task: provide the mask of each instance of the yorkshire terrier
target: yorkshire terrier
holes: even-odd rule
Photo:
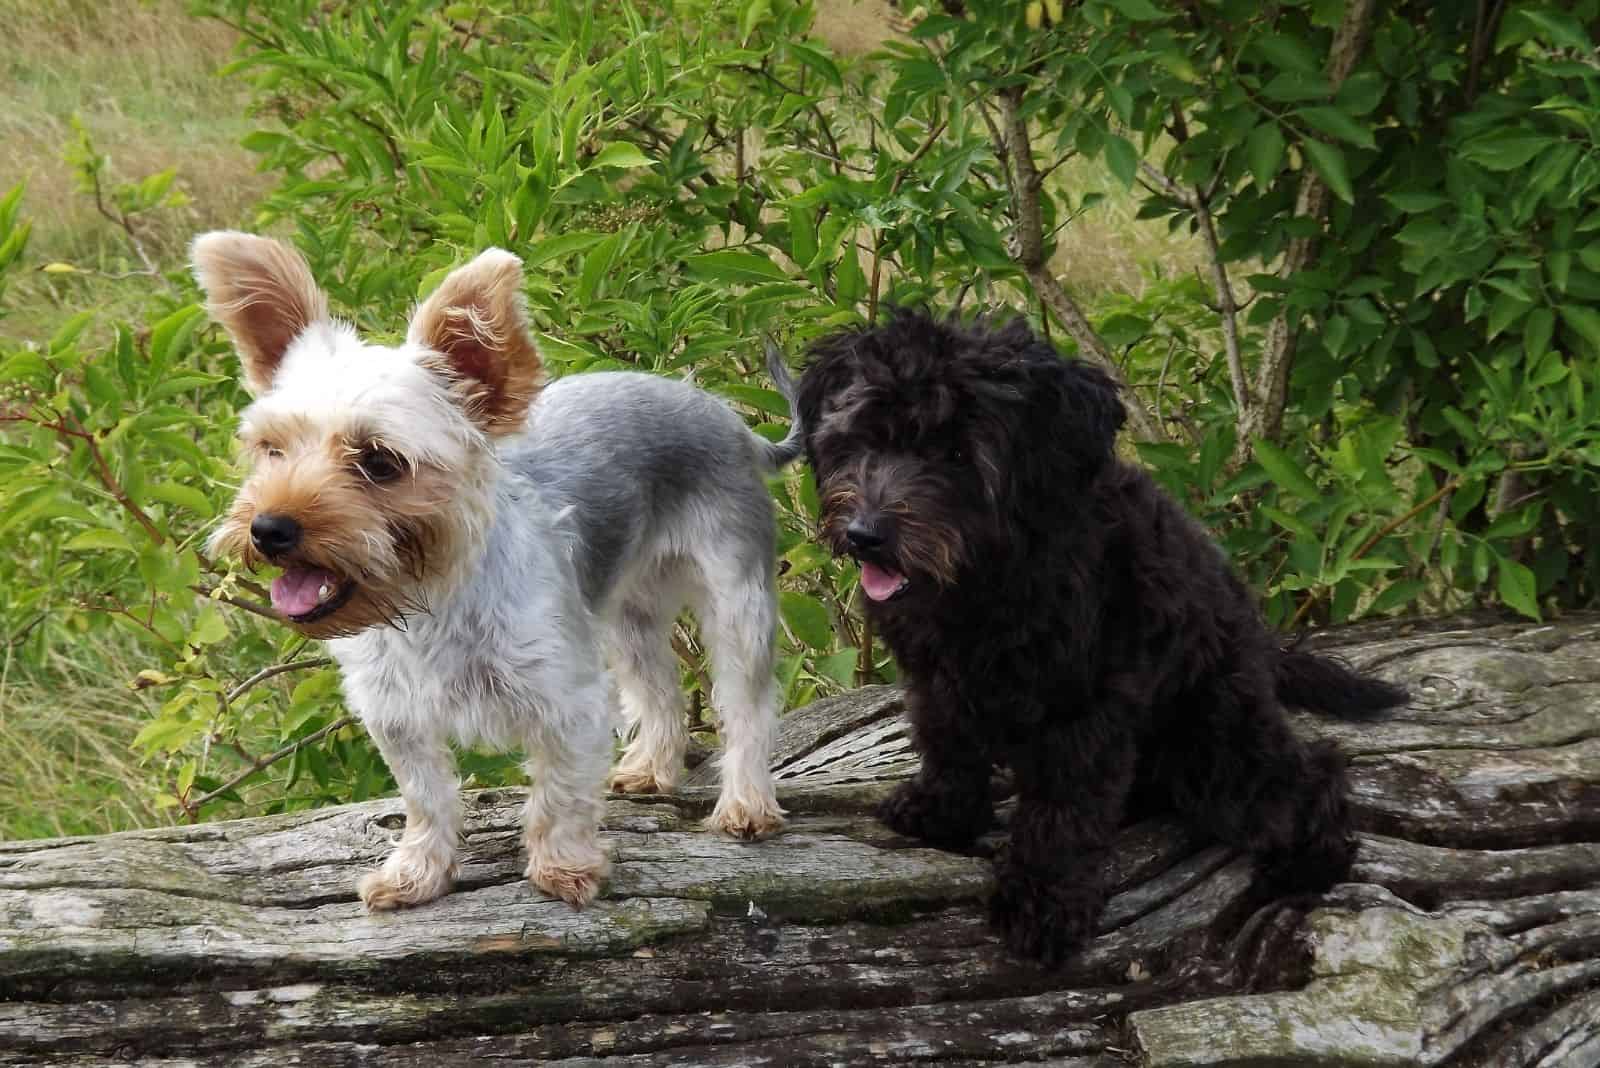
[[[328,302],[299,253],[278,241],[236,232],[212,232],[195,240],[191,258],[210,313],[234,341],[253,402],[242,414],[239,433],[253,468],[211,544],[248,566],[275,565],[271,604],[289,627],[326,643],[341,668],[345,693],[394,774],[407,807],[407,828],[386,864],[360,879],[358,893],[369,910],[413,905],[438,898],[453,884],[462,818],[451,743],[525,749],[531,785],[523,821],[528,876],[539,889],[581,908],[596,896],[609,867],[598,837],[612,746],[614,691],[632,736],[609,782],[619,792],[669,791],[682,767],[688,741],[670,629],[685,604],[694,611],[708,645],[722,733],[721,792],[708,824],[742,839],[770,836],[784,823],[769,767],[778,707],[775,677],[775,521],[765,477],[800,454],[799,427],[777,444],[755,435],[730,408],[686,383],[639,373],[581,373],[547,384],[525,313],[520,259],[492,248],[449,275],[413,313],[402,345],[375,345],[329,314]],[[787,396],[789,379],[774,349],[768,367]]]

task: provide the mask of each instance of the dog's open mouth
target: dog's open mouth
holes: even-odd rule
[[[283,573],[272,581],[270,590],[273,607],[291,622],[304,624],[314,622],[335,612],[349,600],[356,588],[356,584],[326,569],[303,566],[289,566]]]
[[[905,591],[910,585],[910,580],[899,572],[867,560],[860,560],[860,580],[862,590],[869,599],[875,602],[885,602],[893,599]]]

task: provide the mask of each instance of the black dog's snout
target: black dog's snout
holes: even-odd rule
[[[253,518],[250,528],[252,542],[259,551],[270,557],[290,551],[300,542],[303,527],[294,519],[286,515],[263,513]]]
[[[883,546],[887,538],[882,525],[878,522],[857,517],[851,520],[846,528],[845,533],[852,549],[858,551],[872,550]]]

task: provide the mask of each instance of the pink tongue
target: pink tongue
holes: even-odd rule
[[[869,562],[862,562],[860,566],[860,576],[862,589],[871,600],[880,602],[892,597],[898,590],[905,579],[898,573]]]
[[[326,583],[331,587],[338,587],[338,578],[331,572],[316,568],[292,567],[273,580],[271,586],[271,600],[275,609],[287,616],[300,616],[312,611],[318,604],[318,594],[320,586]]]

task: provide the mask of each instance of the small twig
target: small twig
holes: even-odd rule
[[[236,701],[252,688],[262,682],[279,675],[295,671],[315,669],[330,666],[333,662],[331,658],[320,657],[277,664],[261,670],[240,683],[228,692],[226,699],[229,704]]]
[[[1252,403],[1242,361],[1242,351],[1238,330],[1238,307],[1228,274],[1222,258],[1218,236],[1207,198],[1198,189],[1190,190],[1179,185],[1162,171],[1146,161],[1140,160],[1139,169],[1170,196],[1187,206],[1193,212],[1205,246],[1214,289],[1218,301],[1226,355],[1238,418],[1242,425],[1248,421]]]
[[[280,614],[266,604],[228,595],[216,596],[216,587],[210,587],[203,584],[194,584],[189,588],[194,592],[208,599],[219,601],[275,622],[281,622]]]
[[[857,686],[866,685],[870,679],[873,669],[873,630],[870,616],[863,610],[856,670]]]
[[[816,119],[819,130],[826,141],[833,158],[843,161],[843,154],[833,134],[828,120],[818,104],[812,99],[808,104],[808,109]],[[763,67],[756,67],[748,65],[737,65],[735,69],[763,77],[785,92],[801,98],[806,98],[804,94],[789,86]]]
[[[1078,345],[1080,357],[1102,367],[1121,390],[1131,393],[1127,380],[1105,343],[1045,260],[1041,207],[1042,182],[1033,157],[1031,138],[1022,110],[1021,90],[1008,90],[998,94],[998,104],[1004,123],[997,124],[980,101],[980,110],[995,140],[995,153],[1004,166],[1015,222],[1008,244],[1008,255],[1023,269],[1041,303],[1050,310]],[[1141,440],[1162,441],[1165,436],[1136,396],[1126,407],[1127,420],[1135,436]]]
[[[254,760],[247,768],[217,788],[195,800],[179,799],[186,814],[192,819],[197,819],[200,809],[214,799],[231,791],[247,779],[275,763],[295,753],[356,722],[357,718],[354,714],[347,714],[315,732]]]
[[[1360,559],[1383,539],[1407,522],[1459,487],[1459,479],[1451,479],[1423,501],[1381,528],[1367,539],[1350,557],[1351,562]],[[1310,609],[1321,597],[1321,590],[1310,592],[1288,624],[1288,629],[1293,629],[1303,619]]]
[[[680,659],[696,678],[700,692],[708,697],[712,697],[712,684],[703,667],[703,659],[693,645],[681,624],[675,623],[671,633],[671,645]]]

